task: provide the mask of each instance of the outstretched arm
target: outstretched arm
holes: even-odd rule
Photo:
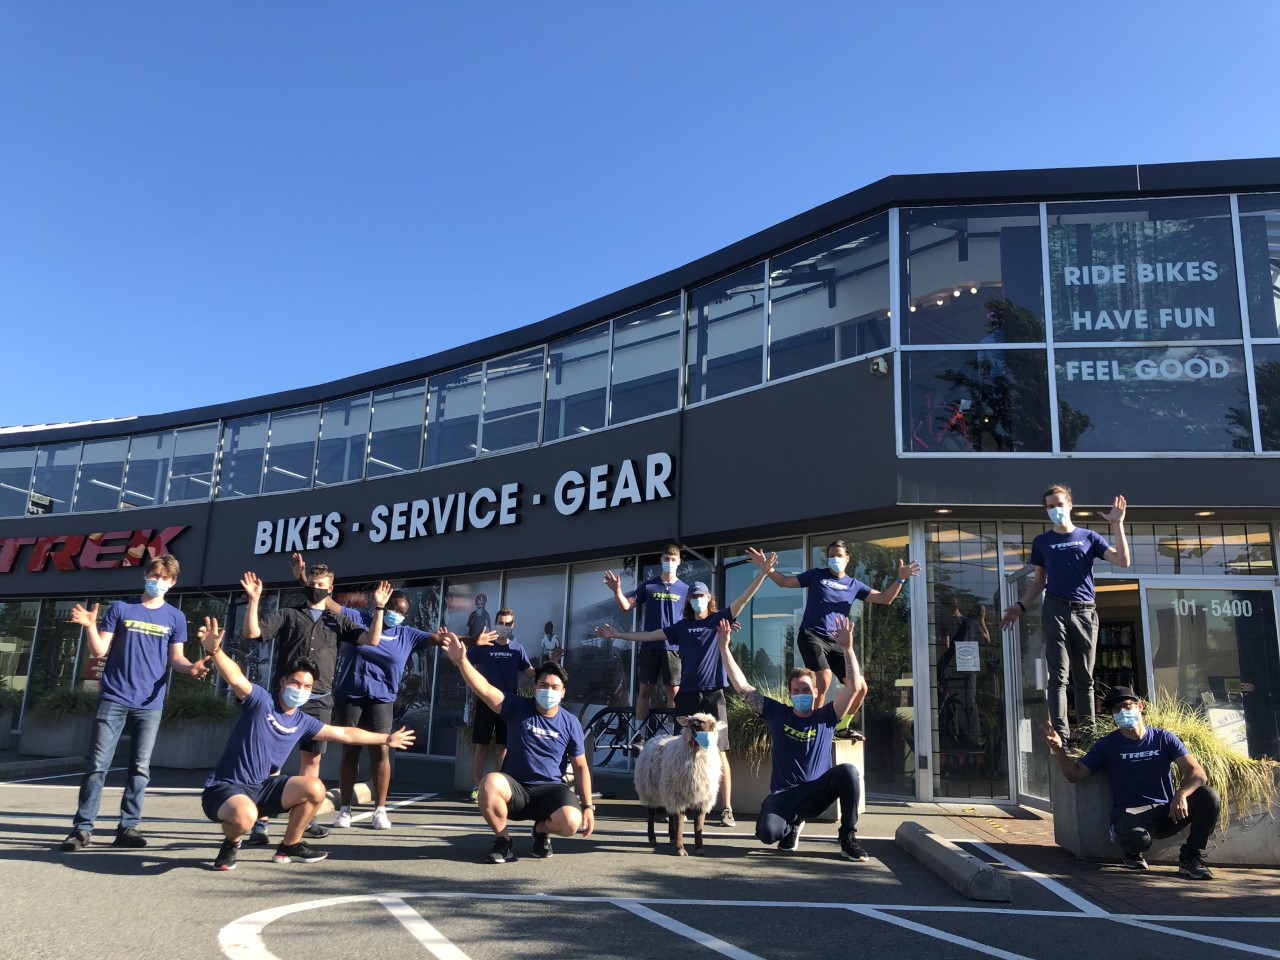
[[[217,670],[239,700],[244,700],[251,692],[252,686],[239,667],[221,647],[224,634],[215,617],[205,617],[205,624],[197,633],[203,648]]]
[[[333,741],[351,745],[377,746],[384,745],[394,749],[406,749],[414,743],[415,733],[407,728],[403,727],[396,731],[387,734],[350,727],[324,725],[314,739]]]
[[[361,636],[359,641],[361,645],[376,645],[380,643],[383,627],[383,613],[392,592],[391,584],[385,580],[379,582],[374,594],[375,604],[370,628]]]
[[[899,561],[896,579],[892,582],[882,591],[872,590],[866,598],[867,602],[884,605],[893,603],[901,592],[905,582],[910,578],[916,576],[920,573],[921,567],[918,561]]]
[[[456,635],[442,629],[440,634],[447,657],[458,669],[469,688],[488,706],[496,713],[500,713],[505,698],[502,692],[490,684],[487,680],[470,662],[466,657],[466,647]]]
[[[261,599],[263,587],[262,582],[254,572],[246,572],[241,578],[241,585],[248,599],[242,630],[245,639],[258,639],[262,636],[259,621],[259,604]]]
[[[1044,590],[1047,583],[1047,576],[1044,568],[1036,565],[1034,576],[1020,598],[1011,606],[1006,609],[1000,622],[1000,628],[1005,629],[1013,625],[1018,619],[1027,606],[1035,600]]]
[[[797,588],[802,586],[796,576],[779,573],[775,568],[768,571],[769,578],[777,585],[789,588]],[[764,561],[766,555],[756,547],[748,547],[745,552],[746,558],[759,567]]]
[[[616,605],[621,612],[628,612],[633,608],[634,604],[632,600],[624,594],[619,577],[612,571],[606,571],[604,575],[604,582],[607,588],[613,593]]]
[[[71,613],[72,621],[83,628],[85,636],[88,640],[92,657],[99,658],[105,656],[109,649],[113,633],[100,633],[98,629],[98,618],[99,604],[95,603],[88,609],[77,603]]]
[[[307,585],[306,565],[302,554],[298,552],[293,552],[290,558],[291,569],[294,576],[303,586]],[[325,608],[329,613],[337,614],[341,612],[342,606],[335,601],[331,595],[325,602]]]
[[[762,711],[763,697],[747,680],[730,649],[731,630],[729,620],[721,619],[717,625],[717,642],[721,658],[733,689],[745,700],[752,711],[758,714]]]
[[[1106,560],[1121,568],[1128,568],[1131,564],[1131,555],[1123,524],[1127,508],[1127,502],[1124,496],[1119,495],[1114,498],[1112,510],[1106,513],[1098,513],[1101,517],[1109,522],[1111,527],[1113,543],[1104,556]]]
[[[766,556],[760,551],[748,547],[747,558],[759,567],[759,571],[741,595],[731,603],[729,609],[732,617],[736,619],[753,597],[771,571],[775,569],[778,560],[776,552]]]
[[[853,623],[843,616],[836,617],[834,637],[844,656],[846,668],[845,683],[840,692],[833,702],[833,707],[838,717],[843,717],[859,709],[867,694],[869,688],[862,674],[853,646]]]
[[[667,639],[664,630],[660,630],[641,632],[625,632],[619,631],[610,624],[604,624],[595,628],[594,632],[597,636],[607,639],[621,639],[636,642],[656,641]]]

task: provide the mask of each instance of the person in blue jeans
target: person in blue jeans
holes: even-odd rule
[[[72,610],[72,621],[83,628],[92,657],[106,657],[88,753],[88,768],[81,783],[73,827],[60,849],[65,852],[77,852],[90,844],[107,773],[122,733],[128,728],[131,740],[129,766],[114,845],[125,847],[146,847],[147,841],[139,831],[145,791],[149,782],[150,760],[160,721],[170,668],[200,680],[209,670],[202,660],[193,664],[182,654],[187,635],[185,616],[163,599],[179,578],[179,561],[170,554],[153,558],[144,569],[144,594],[136,599],[112,602],[100,626],[97,603],[87,609],[78,603]]]
[[[746,678],[730,649],[730,629],[722,623],[717,633],[718,651],[732,686],[752,710],[763,718],[771,733],[771,769],[770,794],[762,803],[756,826],[756,837],[765,844],[778,844],[779,850],[796,851],[804,822],[825,810],[838,799],[840,803],[839,845],[842,858],[860,863],[869,859],[855,836],[861,786],[859,772],[852,764],[833,764],[833,741],[838,722],[858,709],[869,691],[853,649],[853,625],[844,615],[834,618],[832,638],[843,656],[845,684],[832,702],[816,706],[817,678],[815,670],[797,667],[788,674],[789,706],[761,694]]]

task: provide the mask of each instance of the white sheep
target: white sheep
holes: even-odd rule
[[[649,843],[656,847],[655,821],[659,807],[667,811],[670,842],[675,846],[674,853],[679,856],[687,855],[683,843],[683,821],[687,811],[694,820],[695,841],[694,854],[703,854],[703,830],[706,813],[710,810],[718,793],[722,770],[721,755],[717,744],[719,732],[727,726],[711,715],[700,713],[676,718],[680,731],[678,735],[652,738],[646,744],[637,761],[634,777],[638,798],[647,807]],[[707,749],[698,744],[697,735],[699,731],[711,734],[712,747]]]

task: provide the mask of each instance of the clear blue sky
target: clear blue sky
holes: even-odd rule
[[[0,425],[53,422],[171,411],[315,384],[421,356],[543,318],[660,273],[889,174],[1277,156],[1273,69],[1280,5],[1268,2],[896,3],[826,2],[465,3],[308,0],[84,3],[8,0],[0,10],[0,325],[5,350]]]

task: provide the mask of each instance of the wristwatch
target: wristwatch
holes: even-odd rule
[[[594,811],[596,808],[594,804],[583,804],[583,811]]]
[[[377,606],[375,609],[379,611],[383,611],[387,608],[384,606]]]

